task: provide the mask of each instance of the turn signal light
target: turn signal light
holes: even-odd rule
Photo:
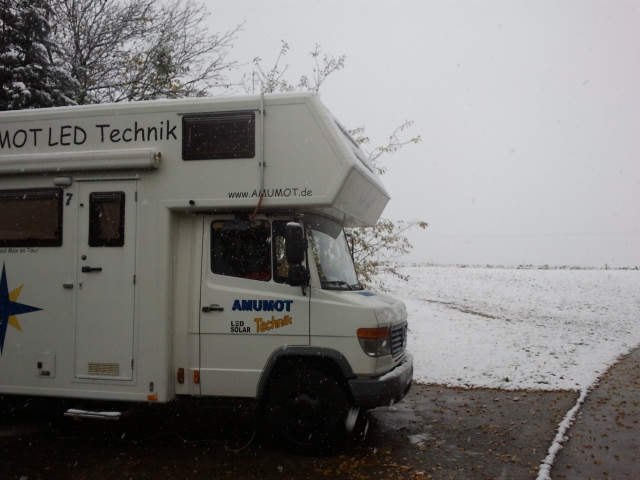
[[[357,330],[358,339],[365,354],[371,357],[377,357],[386,356],[391,354],[390,345],[390,331],[389,327],[384,327],[380,328],[362,328]]]

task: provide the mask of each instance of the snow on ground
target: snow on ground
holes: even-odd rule
[[[388,291],[405,302],[409,317],[409,349],[414,357],[414,381],[466,387],[484,387],[505,389],[568,390],[583,390],[590,387],[618,358],[640,344],[640,270],[536,270],[493,268],[428,267],[401,267],[401,272],[410,276],[408,283],[387,274],[380,277]]]

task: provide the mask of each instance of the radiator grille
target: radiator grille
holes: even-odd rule
[[[392,327],[391,332],[391,352],[393,357],[396,357],[400,355],[405,351],[407,340],[407,324],[406,323]]]

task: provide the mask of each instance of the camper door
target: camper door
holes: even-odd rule
[[[136,181],[106,182],[78,182],[78,221],[76,339],[75,373],[77,378],[107,380],[133,380],[136,249]]]

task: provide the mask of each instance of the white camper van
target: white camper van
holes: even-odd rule
[[[157,101],[6,112],[0,114],[0,393],[135,402],[167,402],[180,396],[242,397],[259,400],[265,420],[291,445],[301,450],[314,450],[344,430],[348,413],[401,401],[409,388],[414,367],[406,348],[407,316],[403,303],[389,296],[365,290],[358,283],[343,227],[374,225],[389,197],[359,148],[314,95],[302,94],[281,95]]]

